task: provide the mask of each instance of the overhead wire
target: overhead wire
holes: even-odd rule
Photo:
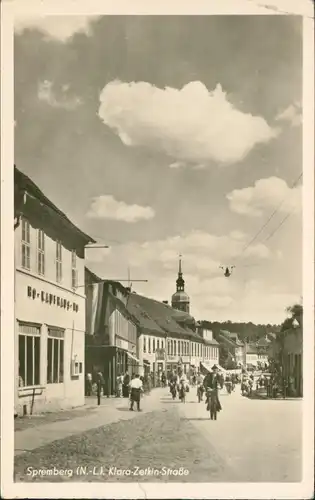
[[[272,213],[267,220],[258,231],[250,241],[244,247],[241,252],[241,255],[256,241],[258,237],[266,227],[273,218],[278,212],[287,198],[288,195],[286,195]],[[267,237],[266,241],[272,237],[293,212],[291,212],[291,213],[284,217],[283,221],[280,224],[272,233],[272,234]],[[302,172],[293,183],[291,187],[291,189],[295,188],[299,181],[302,177],[303,176],[303,172]]]

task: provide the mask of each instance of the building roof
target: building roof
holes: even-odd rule
[[[194,337],[199,340],[202,340],[197,334],[190,329],[178,323],[175,318],[178,317],[178,311],[163,303],[153,299],[135,293],[131,293],[128,300],[128,308],[137,318],[140,322],[140,326],[152,331],[151,327],[156,329],[156,325],[158,325],[159,331],[173,335]]]
[[[162,335],[165,335],[165,331],[161,328],[139,303],[136,298],[136,294],[131,293],[128,299],[127,306],[127,310],[135,317],[140,328],[144,333],[154,333]]]
[[[271,342],[271,340],[265,337],[263,337],[259,339],[256,343],[257,346],[262,347],[269,347],[269,346]]]
[[[220,337],[231,342],[229,343],[236,345],[234,346],[240,347],[244,346],[244,344],[243,342],[239,340],[237,333],[233,333],[226,330],[220,330],[219,338]]]
[[[75,225],[71,222],[67,216],[55,205],[46,197],[40,189],[29,177],[14,166],[14,184],[18,189],[28,193],[31,197],[31,198],[35,199],[47,207],[52,212],[59,216],[69,229],[75,232],[84,240],[88,243],[95,243],[95,240],[82,231]]]
[[[218,346],[219,345],[219,341],[218,343],[215,339],[209,340],[210,339],[203,338],[204,343],[210,345],[214,345]]]

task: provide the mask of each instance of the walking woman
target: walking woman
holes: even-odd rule
[[[134,378],[131,380],[130,385],[130,400],[131,402],[130,407],[130,411],[133,411],[133,407],[135,402],[137,405],[137,411],[141,411],[140,407],[140,403],[141,393],[143,390],[143,384],[141,380],[140,379],[139,374],[136,374]]]

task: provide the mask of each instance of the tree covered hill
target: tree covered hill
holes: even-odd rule
[[[216,338],[220,331],[221,330],[226,330],[230,332],[237,333],[240,339],[241,340],[249,342],[256,341],[264,336],[268,333],[277,333],[280,331],[281,325],[275,325],[269,324],[265,325],[261,324],[256,325],[251,322],[242,322],[238,323],[236,322],[232,322],[228,320],[223,322],[216,322],[202,321],[202,325],[206,328],[213,331],[214,338]]]

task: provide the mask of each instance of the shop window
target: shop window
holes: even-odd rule
[[[56,280],[59,284],[62,280],[62,247],[61,242],[57,241],[56,244]]]
[[[40,383],[40,327],[25,323],[19,323],[19,386],[24,387],[39,385]]]
[[[64,383],[64,330],[56,328],[48,328],[47,360],[47,383]]]
[[[43,231],[39,229],[38,230],[38,235],[37,233],[38,238],[37,245],[37,270],[38,274],[43,275],[45,274],[45,235]]]
[[[25,219],[23,217],[22,222],[22,240],[21,244],[22,256],[22,261],[21,263],[23,268],[30,270],[30,257],[31,251],[30,230],[30,226],[29,222]]]

